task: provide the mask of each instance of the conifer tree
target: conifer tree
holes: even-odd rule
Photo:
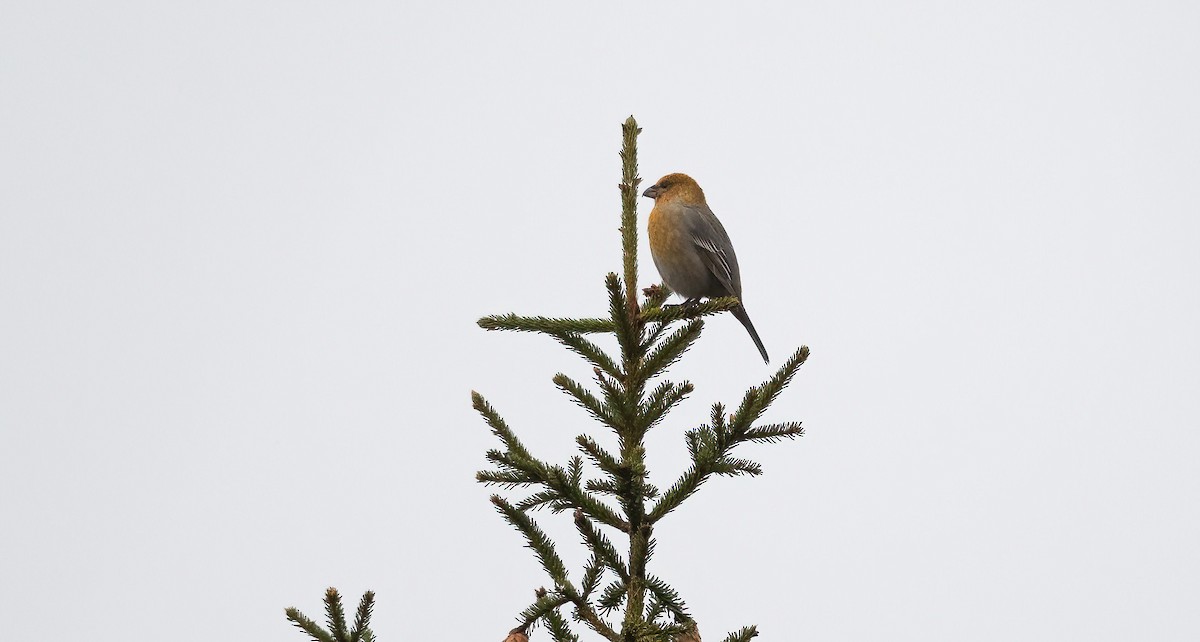
[[[730,310],[739,302],[733,298],[717,298],[692,306],[663,306],[670,293],[664,286],[647,287],[639,305],[637,285],[637,137],[640,131],[632,115],[623,125],[621,215],[623,278],[610,272],[605,281],[609,314],[606,318],[558,318],[505,315],[483,317],[478,324],[485,329],[533,332],[549,335],[594,366],[594,389],[559,373],[552,382],[616,437],[616,451],[606,448],[597,437],[586,433],[575,438],[580,453],[561,466],[536,457],[488,401],[473,391],[473,405],[503,445],[485,455],[495,468],[477,473],[479,482],[508,489],[527,488],[531,493],[513,501],[494,494],[490,500],[502,517],[521,533],[553,584],[535,592],[536,600],[518,615],[518,625],[509,632],[508,642],[526,642],[532,627],[540,622],[554,642],[578,641],[578,622],[610,642],[700,642],[699,631],[681,596],[666,580],[648,572],[656,525],[696,492],[710,476],[760,475],[760,464],[734,455],[736,447],[747,442],[772,443],[802,435],[799,422],[760,424],[756,423],[806,360],[809,350],[802,346],[765,383],[749,388],[732,414],[720,402],[713,405],[708,422],[686,431],[684,440],[692,462],[664,491],[649,482],[644,441],[648,432],[660,424],[669,411],[694,391],[691,383],[659,379],[700,337],[704,317]],[[570,513],[590,557],[580,574],[572,579],[553,542],[529,515],[543,506],[554,513]],[[620,355],[609,355],[587,336],[614,334]],[[725,636],[725,642],[744,642],[758,635],[754,625]]]

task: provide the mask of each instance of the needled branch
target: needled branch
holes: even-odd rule
[[[647,581],[648,587],[660,607],[672,614],[676,621],[686,621],[692,619],[682,599],[677,592],[664,581],[654,576],[648,576]]]
[[[644,405],[644,412],[641,417],[642,422],[638,427],[644,432],[650,430],[664,417],[668,411],[674,407],[693,391],[694,387],[688,382],[677,384],[668,381],[664,381],[651,392]]]
[[[573,633],[566,621],[556,609],[547,613],[545,617],[547,628],[554,642],[579,642],[579,637]]]
[[[621,379],[624,375],[620,368],[607,353],[594,343],[574,333],[559,333],[552,335],[573,351],[583,357],[590,363],[614,378]]]
[[[730,452],[740,443],[747,441],[772,441],[799,436],[803,431],[799,423],[775,424],[753,429],[750,424],[758,418],[789,382],[807,358],[809,351],[807,347],[801,347],[781,367],[773,377],[760,386],[753,387],[746,393],[741,404],[726,426],[722,404],[714,405],[710,424],[688,432],[688,446],[693,461],[691,466],[662,496],[650,511],[648,521],[653,524],[664,517],[697,491],[713,473],[724,475],[761,474],[761,467],[753,461],[729,457]]]
[[[593,526],[582,512],[577,510],[574,516],[576,526],[583,537],[585,543],[600,562],[618,576],[622,582],[627,582],[629,578],[629,572],[625,563],[621,558],[615,547],[607,537]]]
[[[332,586],[327,592],[325,598],[327,617],[327,625],[334,638],[340,642],[348,642],[348,632],[345,617],[345,613],[341,603],[341,599],[339,594]]]
[[[544,463],[529,452],[498,413],[480,394],[472,392],[473,407],[482,415],[494,434],[506,445],[507,451],[491,450],[487,452],[487,459],[499,466],[500,470],[480,471],[476,474],[477,481],[513,488],[519,486],[542,485],[545,489],[522,501],[516,508],[522,511],[548,504],[555,512],[577,508],[584,510],[589,517],[619,530],[628,531],[628,523],[611,508],[588,493],[578,478],[562,468]]]
[[[524,513],[497,495],[492,495],[491,500],[503,517],[526,537],[528,548],[532,549],[546,571],[559,587],[566,587],[570,584],[565,566],[556,551],[553,543],[539,527]]]
[[[539,620],[545,618],[547,614],[556,610],[569,602],[569,598],[559,593],[550,593],[543,588],[535,592],[536,601],[518,615],[519,625],[510,631],[510,634],[515,633],[527,634],[530,628]]]
[[[293,607],[290,607],[285,610],[286,617],[290,621],[298,628],[307,633],[317,642],[335,642],[334,637],[323,629],[315,622]]]
[[[747,642],[758,635],[756,627],[752,625],[743,628],[736,632],[730,633],[722,642]]]
[[[370,620],[373,613],[374,603],[374,593],[371,591],[367,591],[362,598],[357,610],[353,627],[350,634],[350,642],[359,642],[365,640],[368,642],[371,635],[369,629]]]
[[[703,328],[703,322],[699,320],[693,320],[663,340],[653,349],[649,351],[638,371],[639,376],[644,380],[657,376],[679,359],[688,348],[698,339]]]
[[[761,385],[750,389],[746,394],[741,405],[730,420],[731,432],[739,435],[749,429],[751,424],[759,418],[764,410],[771,404],[788,384],[809,356],[809,350],[807,346],[801,346],[781,367],[773,377]]]
[[[604,333],[613,331],[612,321],[605,319],[591,318],[575,319],[553,318],[540,316],[534,317],[522,317],[512,313],[508,314],[482,317],[477,322],[480,327],[486,330],[502,330],[532,332],[538,332],[550,334],[567,333]]]
[[[293,606],[284,610],[286,617],[295,626],[306,633],[317,642],[374,642],[374,636],[370,628],[370,621],[374,604],[374,592],[368,591],[364,594],[358,606],[352,628],[347,627],[346,616],[339,591],[332,587],[327,589],[324,598],[328,630],[324,629]]]
[[[658,322],[667,323],[675,321],[696,319],[717,314],[731,310],[739,305],[738,299],[731,297],[721,297],[694,304],[684,304],[648,309],[643,312],[640,317],[643,322]]]

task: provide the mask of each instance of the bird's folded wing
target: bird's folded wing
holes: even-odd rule
[[[710,211],[689,207],[686,218],[689,232],[694,243],[699,250],[700,257],[712,274],[716,276],[729,295],[739,296],[738,271],[737,262],[728,236],[720,223]]]

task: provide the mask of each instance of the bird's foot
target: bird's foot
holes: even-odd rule
[[[684,300],[686,301],[679,304],[670,304],[662,306],[664,310],[669,309],[678,308],[682,309],[686,312],[694,309],[699,305],[701,298],[699,297],[695,297]]]

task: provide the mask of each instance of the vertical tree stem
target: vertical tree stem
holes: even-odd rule
[[[623,125],[623,145],[620,155],[622,162],[622,221],[621,226],[626,306],[630,327],[635,328],[639,339],[623,356],[625,379],[622,383],[629,399],[634,402],[635,414],[640,416],[643,391],[636,372],[644,355],[641,340],[644,325],[640,322],[637,292],[637,204],[639,180],[637,168],[637,137],[640,132],[634,117],[630,116]],[[646,567],[650,527],[645,522],[644,494],[645,470],[643,439],[637,428],[640,418],[635,416],[629,425],[624,426],[626,447],[622,455],[623,463],[632,474],[632,482],[623,501],[630,526],[629,582],[627,586],[626,609],[622,630],[623,639],[632,642],[644,626]]]
[[[622,162],[622,181],[620,188],[622,199],[622,211],[621,228],[623,256],[624,280],[626,290],[627,304],[631,322],[635,322],[638,314],[637,281],[637,253],[638,245],[637,222],[637,206],[638,190],[641,180],[638,176],[637,163],[637,136],[641,131],[632,115],[622,124],[623,146],[620,155]]]

